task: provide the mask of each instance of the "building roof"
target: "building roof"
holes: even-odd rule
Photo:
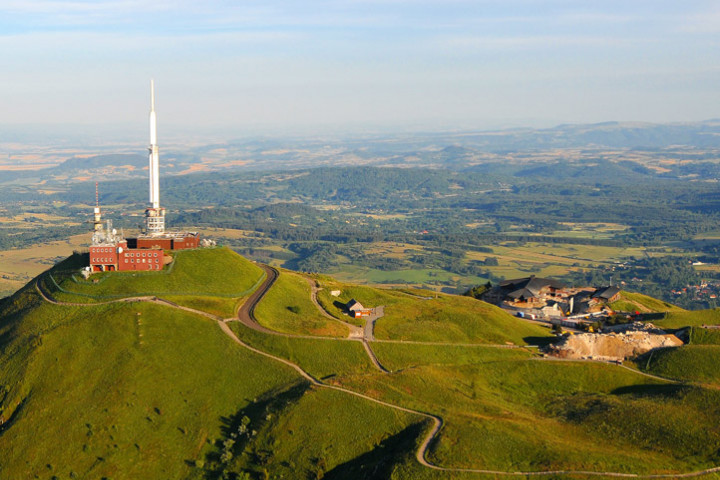
[[[346,304],[347,310],[352,311],[365,310],[365,308],[361,303],[354,299],[352,299]]]
[[[180,239],[190,237],[195,237],[199,236],[199,232],[174,231],[167,231],[160,234],[142,234],[137,236],[136,238],[141,239]]]
[[[499,285],[502,289],[508,291],[507,296],[514,298],[519,298],[523,296],[526,298],[533,297],[537,297],[542,289],[547,287],[557,289],[565,288],[565,284],[553,279],[537,277],[533,276],[517,279],[503,281]]]
[[[511,292],[507,294],[507,298],[508,297],[518,300],[516,299],[524,298],[526,299],[531,298],[535,298],[537,295],[530,290],[526,288],[522,288]]]
[[[608,300],[618,294],[621,290],[620,288],[613,286],[605,287],[599,289],[593,294],[592,298],[598,298]]]

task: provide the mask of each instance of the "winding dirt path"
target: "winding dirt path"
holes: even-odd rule
[[[255,348],[244,342],[233,332],[227,324],[231,319],[224,319],[206,312],[178,305],[154,296],[143,296],[114,300],[108,302],[91,304],[59,302],[48,293],[43,291],[39,283],[39,277],[35,283],[35,287],[40,296],[47,302],[58,305],[66,305],[87,307],[112,303],[151,302],[197,314],[215,321],[226,335],[235,343],[255,353],[283,364],[291,368],[315,387],[331,389],[369,401],[383,406],[431,420],[434,425],[425,435],[415,455],[418,462],[425,467],[438,471],[460,473],[472,473],[501,476],[514,476],[519,477],[561,475],[578,475],[619,478],[692,478],[720,472],[720,466],[681,474],[645,474],[567,470],[543,471],[518,471],[514,472],[480,469],[443,467],[431,463],[427,458],[428,449],[443,427],[444,423],[441,417],[425,412],[404,407],[371,397],[365,394],[334,385],[326,384],[311,375],[296,364],[290,361]],[[238,312],[238,320],[248,327],[254,330],[275,335],[284,335],[277,332],[266,329],[255,322],[253,315],[255,307],[271,287],[277,277],[277,270],[263,266],[268,274],[268,278],[248,299]],[[350,339],[324,337],[330,340],[345,341]],[[626,368],[636,373],[644,374],[633,369]],[[315,339],[323,337],[307,337]],[[392,343],[404,343],[399,341]]]

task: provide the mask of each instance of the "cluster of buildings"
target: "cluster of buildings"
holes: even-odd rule
[[[678,296],[686,295],[695,300],[716,300],[720,295],[720,282],[704,282],[699,284],[671,290],[671,294]]]
[[[564,321],[573,317],[577,320],[613,313],[608,304],[618,299],[620,294],[620,288],[612,286],[599,288],[591,287],[568,287],[558,281],[553,279],[532,276],[523,278],[507,280],[481,294],[483,300],[496,305],[519,316],[540,319]]]
[[[196,232],[184,232],[180,231],[170,232],[165,230],[165,209],[160,206],[159,193],[159,151],[157,143],[157,135],[154,93],[154,86],[151,80],[150,140],[149,153],[149,204],[145,211],[144,233],[134,238],[125,238],[123,234],[114,229],[109,221],[103,226],[96,183],[96,205],[94,209],[94,232],[89,250],[90,258],[89,265],[86,269],[87,273],[106,271],[137,271],[161,270],[164,265],[171,262],[172,258],[164,252],[169,251],[200,247],[200,235]]]

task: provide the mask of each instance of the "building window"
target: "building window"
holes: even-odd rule
[[[128,259],[126,257],[124,260],[124,263],[128,263]]]
[[[155,260],[156,263],[159,263],[159,259],[157,257]]]
[[[145,257],[145,253],[143,251],[142,256],[143,257]]]

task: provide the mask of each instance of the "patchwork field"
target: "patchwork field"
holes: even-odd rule
[[[74,250],[86,249],[89,239],[88,235],[77,235],[68,238],[67,240],[40,244],[27,248],[0,251],[0,297],[15,292],[32,278],[46,270],[58,260],[71,255]]]

